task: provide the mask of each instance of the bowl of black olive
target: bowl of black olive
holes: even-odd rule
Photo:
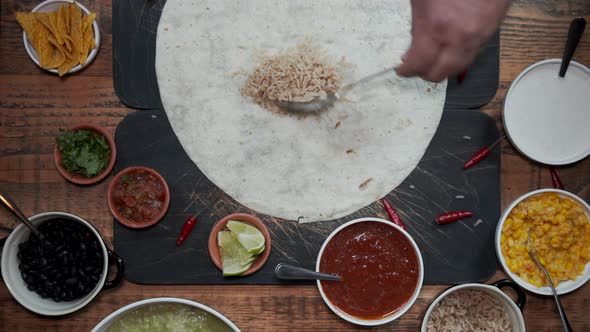
[[[63,212],[48,212],[35,215],[29,218],[43,236],[40,240],[23,224],[16,227],[6,240],[2,253],[1,267],[2,277],[10,293],[21,305],[38,314],[50,316],[58,316],[67,314],[83,308],[103,290],[112,288],[119,284],[123,278],[124,266],[120,257],[106,247],[105,243],[99,233],[89,222],[78,216]],[[111,279],[107,278],[111,266],[116,266],[116,272]]]

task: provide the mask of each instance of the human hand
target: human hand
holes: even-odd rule
[[[429,81],[438,82],[467,68],[474,59],[479,50],[499,26],[509,6],[509,0],[411,0],[412,8],[412,41],[409,49],[402,58],[402,64],[396,68],[397,75],[405,77],[418,76]]]

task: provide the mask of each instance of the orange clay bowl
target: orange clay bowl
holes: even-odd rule
[[[79,185],[90,185],[102,181],[112,170],[114,166],[116,158],[116,146],[112,136],[101,127],[87,123],[70,126],[67,130],[75,131],[80,130],[89,130],[105,137],[109,146],[111,151],[109,163],[104,171],[100,174],[92,178],[88,178],[80,174],[71,173],[61,166],[62,160],[62,156],[56,141],[53,152],[55,165],[58,171],[66,180]]]
[[[208,248],[209,254],[212,260],[219,269],[222,270],[222,261],[219,250],[219,247],[217,243],[217,236],[218,232],[224,230],[228,221],[233,220],[244,222],[259,229],[263,234],[265,238],[265,249],[254,261],[250,268],[240,276],[246,276],[252,274],[261,268],[265,264],[269,257],[271,249],[271,238],[267,228],[259,218],[248,214],[238,213],[226,216],[215,224],[211,231],[208,242]]]
[[[110,212],[117,221],[123,225],[130,228],[138,229],[150,227],[160,221],[164,216],[169,208],[170,200],[170,193],[169,188],[165,180],[158,172],[151,168],[140,166],[132,166],[124,169],[117,173],[109,185],[107,192],[107,200]],[[155,176],[163,186],[165,194],[164,203],[160,212],[152,219],[140,222],[129,220],[122,216],[116,209],[113,194],[115,184],[120,180],[122,176],[131,172],[140,170],[143,170]]]

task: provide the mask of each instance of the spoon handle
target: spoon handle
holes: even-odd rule
[[[550,284],[553,295],[563,324],[564,325],[564,329],[566,332],[570,332],[573,330],[572,329],[568,320],[564,309],[554,286],[552,280],[549,275],[545,268],[541,266],[543,271],[545,274]]]
[[[373,80],[391,72],[392,73],[393,73],[396,67],[392,67],[385,69],[376,73],[366,76],[356,81],[342,87],[341,88],[338,94],[339,94],[340,98],[350,90],[351,90],[357,86]]]
[[[336,275],[322,273],[307,269],[282,263],[281,263],[276,266],[275,271],[275,276],[280,279],[291,280],[332,280],[336,281],[340,280],[340,277]]]
[[[25,224],[39,239],[43,239],[42,234],[37,230],[35,226],[32,225],[28,219],[24,214],[13,201],[4,194],[0,193],[0,204],[8,210],[17,218]]]
[[[564,330],[567,332],[571,332],[572,329],[568,320],[564,309],[562,305],[558,295],[551,278],[548,272],[544,267],[537,259],[534,253],[529,252],[530,255],[539,268],[543,271],[548,281],[560,315],[562,322],[564,326]]]
[[[560,77],[564,77],[568,68],[570,62],[572,58],[577,47],[579,41],[585,29],[586,23],[585,19],[580,17],[573,20],[572,21],[569,28],[567,40],[563,56],[559,74]]]

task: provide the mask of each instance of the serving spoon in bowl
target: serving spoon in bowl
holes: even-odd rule
[[[534,249],[530,241],[531,235],[531,229],[529,229],[526,245],[528,251],[530,256],[535,263],[544,273],[548,281],[554,297],[565,331],[569,332],[573,331],[566,316],[565,312],[553,283],[551,278],[548,272],[545,268],[540,262],[537,258],[535,254]]]
[[[43,235],[39,232],[37,228],[33,225],[16,204],[7,196],[1,193],[0,194],[0,205],[4,206],[7,210],[11,212],[14,216],[27,226],[36,237],[42,242],[46,242]]]
[[[308,269],[283,263],[279,263],[275,268],[275,276],[280,279],[289,280],[320,280],[339,281],[341,280],[340,276],[333,274],[329,274],[318,272]]]
[[[318,112],[331,106],[336,102],[344,97],[349,91],[358,86],[394,71],[396,67],[391,67],[370,75],[369,75],[349,84],[343,86],[334,93],[328,93],[324,96],[315,98],[309,101],[304,101],[300,102],[296,101],[281,101],[277,102],[278,107],[291,112],[308,113]]]

